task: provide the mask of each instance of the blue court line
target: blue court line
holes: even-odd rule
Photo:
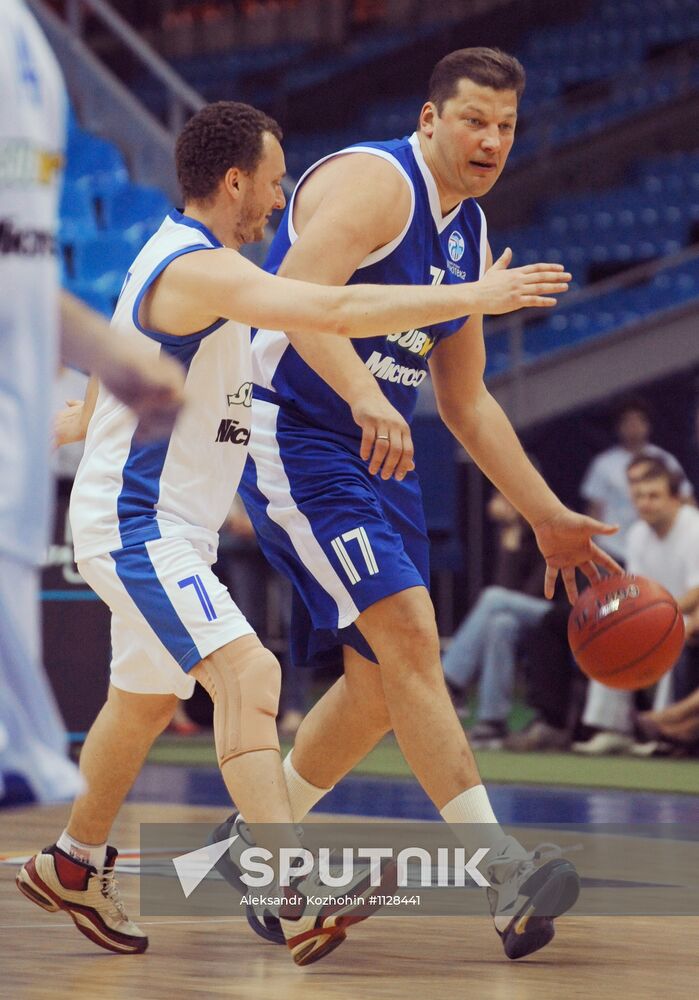
[[[98,595],[89,590],[78,590],[74,591],[66,590],[41,590],[41,599],[45,601],[99,601]]]
[[[488,785],[489,797],[501,823],[577,824],[604,823],[629,824],[642,830],[644,824],[699,824],[699,796],[617,790],[528,786]],[[415,780],[349,775],[322,799],[315,811],[358,816],[438,821],[439,813]],[[131,802],[174,803],[231,808],[229,797],[219,771],[212,768],[193,768],[174,765],[146,765],[128,797]]]

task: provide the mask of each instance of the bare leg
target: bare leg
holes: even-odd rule
[[[168,724],[176,707],[177,699],[174,695],[157,695],[135,694],[110,686],[107,700],[90,730],[80,755],[80,768],[88,790],[77,798],[73,806],[67,827],[68,835],[85,844],[100,844],[105,842],[120,807],[137,776],[153,743]]]
[[[440,657],[439,640],[432,604],[426,588],[416,587],[385,598],[364,611],[356,622],[379,660],[383,687],[393,729],[406,760],[427,793],[439,809],[465,790],[481,783],[476,764],[446,688]]]
[[[293,763],[295,770],[318,788],[328,788],[335,784],[359,762],[392,727],[385,701],[380,670],[377,664],[367,660],[350,647],[344,647],[344,673],[308,713],[299,727],[293,749]]]
[[[477,767],[445,686],[433,607],[425,588],[412,588],[377,602],[362,613],[356,622],[380,661],[378,679],[375,666],[352,651],[345,651],[345,674],[311,711],[298,731],[292,759],[295,768],[307,781],[324,789],[335,783],[360,760],[391,727],[394,731],[408,763],[438,809],[456,796],[481,782]]]

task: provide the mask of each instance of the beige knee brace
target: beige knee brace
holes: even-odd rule
[[[235,658],[210,657],[196,668],[195,675],[211,696],[214,706],[214,730],[216,750],[220,767],[231,758],[250,752],[267,749],[280,749],[276,725],[281,682],[281,669],[275,655],[259,644]]]

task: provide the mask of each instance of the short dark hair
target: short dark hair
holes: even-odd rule
[[[444,103],[456,94],[460,80],[466,78],[481,86],[489,87],[496,90],[514,90],[520,99],[525,88],[525,71],[520,62],[514,57],[496,48],[474,47],[457,50],[443,57],[433,69],[428,86],[428,100],[434,104],[441,116]]]
[[[235,166],[246,173],[253,173],[261,160],[264,133],[270,133],[281,142],[282,132],[277,122],[261,111],[247,104],[229,101],[219,101],[206,106],[192,116],[184,127],[177,140],[175,152],[176,171],[184,200],[205,200],[213,196],[228,169]]]
[[[667,481],[670,494],[673,498],[679,496],[683,478],[682,474],[670,468],[661,456],[641,453],[631,460],[627,466],[627,476],[632,483],[642,483],[657,479],[663,479]],[[633,469],[644,467],[642,472],[634,476],[630,475]]]
[[[613,421],[615,428],[628,413],[640,413],[650,424],[651,420],[651,413],[649,404],[644,398],[638,395],[627,395],[616,401],[612,408]]]

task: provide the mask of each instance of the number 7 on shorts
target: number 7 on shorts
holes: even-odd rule
[[[210,597],[199,575],[196,574],[178,581],[178,586],[182,589],[189,586],[193,586],[201,604],[208,621],[216,620],[217,616]]]

